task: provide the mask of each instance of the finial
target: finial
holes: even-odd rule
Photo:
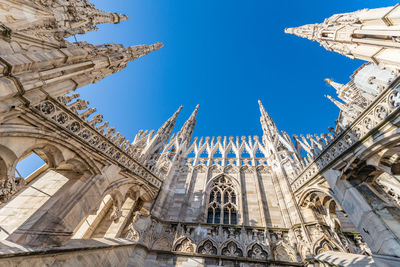
[[[337,93],[339,94],[341,90],[344,86],[345,85],[335,82],[332,80],[328,78],[326,78],[325,81],[331,86],[336,89]]]
[[[188,119],[184,124],[179,132],[178,132],[177,136],[182,142],[187,141],[186,143],[189,144],[193,133],[196,122],[196,116],[200,105],[198,104],[193,112]]]
[[[149,46],[150,50],[150,51],[154,51],[159,49],[163,47],[165,45],[161,42],[158,42]]]
[[[314,41],[315,39],[314,33],[315,35],[315,29],[317,26],[313,24],[307,24],[309,25],[304,25],[299,27],[291,28],[285,28],[285,33],[289,34],[293,34],[300,37],[309,39]]]
[[[153,51],[157,50],[163,47],[164,46],[163,43],[159,42],[157,42],[157,43],[149,45],[138,45],[129,47],[128,50],[130,52],[131,56],[130,61],[134,60],[138,58],[146,55]]]
[[[294,34],[294,28],[285,28],[284,32],[288,34]]]

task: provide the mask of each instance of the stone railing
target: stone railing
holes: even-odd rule
[[[92,113],[96,111],[94,108],[90,108],[80,114],[76,111],[86,109],[88,102],[79,99],[74,103],[67,105],[72,97],[64,97],[57,100],[49,98],[33,108],[36,113],[55,124],[107,158],[125,168],[137,176],[142,178],[156,188],[161,188],[162,180],[140,164],[133,156],[129,145],[129,141],[118,133],[114,134],[115,130],[112,126],[104,130],[108,126],[108,122],[96,127],[96,124],[102,122],[102,115],[95,115],[90,122],[86,120]]]
[[[274,260],[286,262],[297,262],[300,260],[297,256],[296,249],[290,245],[289,229],[267,229],[263,227],[257,227],[234,225],[222,225],[191,223],[185,223],[161,221],[149,215],[136,213],[131,223],[123,234],[124,237],[147,247],[152,250],[159,250],[190,254],[195,255],[220,256],[232,257],[240,259],[249,259],[266,261],[269,260]]]
[[[193,158],[187,158],[187,164],[189,164],[193,166],[203,165],[208,166],[217,165],[223,167],[230,166],[260,166],[264,165],[267,166],[267,159],[265,158],[197,158],[199,159]],[[253,163],[254,160],[254,165]]]
[[[336,160],[350,148],[357,143],[367,137],[372,130],[387,119],[392,114],[397,110],[400,103],[400,86],[396,85],[397,86],[392,86],[381,94],[374,102],[370,104],[368,108],[355,120],[352,123],[349,127],[337,135],[334,140],[329,143],[323,151],[311,162],[303,169],[295,179],[291,180],[291,185],[294,192],[299,189],[314,178],[318,173]]]
[[[214,172],[233,173],[243,172],[248,173],[252,173],[256,171],[263,173],[267,173],[271,171],[271,167],[267,163],[267,158],[242,158],[238,159],[234,158],[202,158],[198,159],[192,158],[187,158],[184,165],[181,169],[181,171],[187,171],[195,169],[198,172],[205,172],[209,170],[213,170]]]

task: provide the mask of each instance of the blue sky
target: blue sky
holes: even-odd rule
[[[284,28],[319,22],[336,13],[350,12],[364,8],[371,8],[395,5],[396,1],[341,0],[329,1],[314,0],[302,1],[269,1],[205,0],[201,1],[187,0],[92,0],[96,7],[108,11],[123,13],[130,17],[129,21],[116,25],[101,25],[98,31],[76,37],[80,41],[85,40],[94,44],[111,43],[120,43],[124,45],[150,44],[159,41],[165,44],[163,48],[129,64],[127,68],[95,84],[78,89],[83,99],[87,100],[121,133],[132,140],[139,129],[157,129],[180,105],[184,105],[177,127],[181,126],[197,104],[201,104],[194,136],[262,135],[257,100],[261,99],[265,107],[280,129],[292,134],[327,132],[327,126],[333,126],[339,110],[325,98],[325,93],[334,95],[335,91],[324,82],[324,78],[331,78],[338,82],[347,83],[351,74],[364,62],[350,59],[335,53],[327,51],[314,42],[284,33]]]
[[[179,129],[197,104],[201,104],[194,136],[223,136],[262,135],[257,99],[260,99],[280,130],[286,130],[290,135],[327,132],[327,126],[333,126],[339,110],[323,96],[328,93],[334,96],[335,90],[323,82],[326,77],[345,84],[349,77],[363,62],[350,59],[338,54],[327,51],[314,42],[284,33],[284,28],[320,22],[334,14],[354,11],[365,8],[374,8],[395,5],[397,1],[381,0],[338,0],[278,1],[256,0],[249,1],[227,0],[92,0],[96,7],[108,11],[127,14],[131,19],[118,25],[100,25],[98,31],[76,36],[79,41],[87,41],[94,44],[117,43],[125,46],[154,43],[160,41],[166,44],[163,48],[131,63],[125,69],[94,84],[78,89],[82,98],[87,100],[122,134],[132,141],[139,129],[158,129],[180,105],[184,105],[175,132]],[[44,163],[41,159],[32,155],[17,166],[23,178]]]

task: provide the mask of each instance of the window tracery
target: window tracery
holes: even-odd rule
[[[211,187],[207,211],[207,223],[220,224],[238,224],[237,201],[237,195],[235,190],[231,181],[224,176],[221,176],[212,183]]]

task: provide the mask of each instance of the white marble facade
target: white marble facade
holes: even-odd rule
[[[327,96],[340,110],[335,127],[329,127],[327,133],[290,135],[280,130],[259,100],[261,136],[193,138],[199,104],[178,132],[173,129],[182,106],[156,131],[141,131],[131,140],[125,137],[73,91],[89,83],[93,83],[126,67],[129,62],[161,48],[163,43],[125,47],[116,44],[98,45],[68,42],[64,38],[94,30],[97,23],[122,23],[128,16],[98,10],[87,0],[0,0],[0,266],[52,265],[79,266],[358,266],[399,266],[400,250],[400,137],[399,32],[400,8],[396,6],[335,15],[320,24],[303,26],[285,31],[320,42],[328,50],[369,61],[356,70],[346,85],[327,80],[336,90],[336,96]],[[18,163],[34,153],[45,163],[26,178],[16,174]]]

